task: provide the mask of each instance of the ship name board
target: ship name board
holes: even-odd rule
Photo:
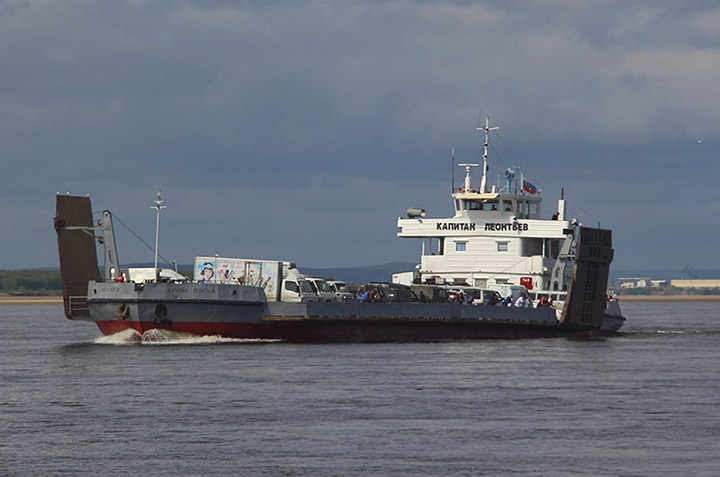
[[[485,231],[525,231],[529,230],[529,225],[526,223],[512,222],[514,223],[485,223]]]
[[[460,223],[438,222],[436,225],[436,230],[464,231],[476,231],[476,223]]]
[[[511,223],[487,223],[483,226],[485,231],[529,231],[529,224],[515,221]],[[465,223],[443,222],[438,222],[436,225],[436,230],[447,231],[476,231],[476,223]]]

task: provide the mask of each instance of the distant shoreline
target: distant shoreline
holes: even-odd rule
[[[720,295],[619,295],[619,302],[656,302],[679,301],[720,301]]]
[[[64,302],[62,296],[18,296],[4,295],[0,297],[0,305],[32,305],[47,304],[60,305]]]

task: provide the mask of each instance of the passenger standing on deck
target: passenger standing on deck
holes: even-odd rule
[[[420,291],[419,294],[419,299],[421,303],[426,303],[427,301],[427,299],[423,291]]]
[[[526,302],[522,294],[517,299],[514,304],[515,307],[525,307]]]
[[[489,299],[487,304],[490,306],[494,306],[497,304],[502,302],[502,299],[498,292],[494,292]]]

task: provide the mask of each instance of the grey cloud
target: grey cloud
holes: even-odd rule
[[[342,245],[352,242],[358,264],[389,258],[413,259],[413,245],[394,238],[394,220],[409,204],[448,213],[449,152],[454,146],[458,158],[477,158],[483,140],[474,129],[480,108],[501,126],[501,138],[514,145],[514,152],[553,181],[577,191],[579,204],[623,199],[627,207],[612,209],[620,225],[631,226],[639,194],[656,198],[659,191],[649,182],[623,183],[623,171],[663,168],[690,182],[697,169],[711,164],[718,146],[712,125],[718,124],[718,44],[712,27],[720,12],[712,2],[683,5],[668,1],[606,2],[416,2],[408,1],[374,2],[183,2],[139,1],[111,2],[6,2],[0,9],[0,198],[15,228],[53,212],[47,205],[56,190],[89,193],[106,208],[119,201],[129,217],[143,224],[156,188],[163,187],[174,202],[166,224],[178,255],[189,257],[203,249],[204,236],[171,223],[197,221],[199,229],[223,230],[216,248],[263,243],[260,252],[330,266],[348,259]],[[52,230],[43,225],[25,242],[6,230],[0,236],[7,249],[24,253],[0,252],[0,267],[55,263]],[[621,184],[604,197],[579,184],[587,179]],[[618,252],[619,257],[636,265],[653,261],[647,254]],[[378,236],[388,240],[384,248],[359,251],[362,241],[373,242]],[[624,249],[638,249],[620,230],[615,235]],[[301,239],[288,241],[283,234],[290,225]],[[682,215],[685,210],[676,203],[667,212]],[[492,172],[503,167],[491,157]],[[699,150],[695,137],[706,138]]]

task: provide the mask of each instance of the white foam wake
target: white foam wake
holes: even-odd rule
[[[228,343],[272,343],[279,342],[282,340],[226,338],[218,335],[197,335],[190,333],[161,329],[153,329],[145,331],[143,334],[131,329],[127,329],[112,335],[98,337],[93,341],[95,344],[118,345],[200,345]]]
[[[136,344],[142,342],[142,335],[138,332],[132,329],[126,329],[111,335],[101,336],[92,341],[96,344],[119,345]]]

